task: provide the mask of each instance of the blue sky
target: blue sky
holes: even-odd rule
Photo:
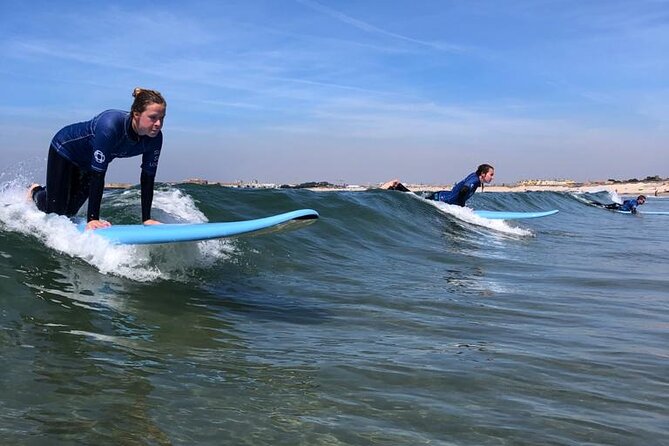
[[[89,119],[106,108],[129,109],[135,85],[160,90],[169,102],[158,180],[170,181],[198,177],[221,181],[254,180],[273,182],[327,181],[369,184],[396,177],[411,182],[452,183],[485,161],[497,167],[497,183],[529,178],[620,179],[669,174],[669,2],[665,0],[594,1],[358,0],[234,0],[139,2],[42,1],[22,2],[0,0],[0,171],[27,170],[42,179],[49,140],[62,125]],[[108,180],[137,182],[140,159],[117,160],[109,166]]]

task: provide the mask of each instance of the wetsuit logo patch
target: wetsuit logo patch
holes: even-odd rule
[[[94,158],[97,163],[103,163],[105,160],[105,156],[103,152],[99,150],[95,150],[94,154]]]

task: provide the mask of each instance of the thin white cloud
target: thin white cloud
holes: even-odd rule
[[[389,31],[370,24],[366,22],[347,15],[334,9],[330,8],[312,0],[296,0],[300,3],[314,10],[322,13],[342,22],[350,25],[365,32],[378,34],[408,42],[436,50],[457,53],[463,52],[464,48],[462,46],[437,42],[426,41],[407,36]]]
[[[578,168],[570,160],[587,153],[592,159],[609,147],[619,147],[615,161],[627,168],[626,155],[662,165],[667,156],[667,20],[660,10],[667,3],[604,3],[538,0],[539,3],[511,1],[500,4],[450,1],[447,9],[438,0],[423,2],[400,17],[394,8],[350,15],[326,5],[326,0],[172,3],[159,9],[128,10],[91,6],[88,11],[60,4],[54,18],[45,8],[14,8],[0,19],[0,109],[5,145],[28,147],[25,137],[11,141],[28,116],[42,132],[38,150],[58,126],[100,112],[100,105],[124,107],[136,82],[164,91],[171,108],[166,133],[174,165],[162,164],[179,178],[193,151],[219,153],[241,141],[248,150],[233,150],[240,161],[250,164],[262,178],[265,167],[253,161],[303,146],[315,158],[331,156],[327,168],[346,172],[350,165],[333,157],[338,151],[384,153],[385,167],[415,148],[421,161],[433,155],[458,163],[462,157],[485,157],[497,150],[499,159],[533,160],[540,169],[548,163],[568,176]],[[457,27],[457,37],[468,49],[454,58],[444,52],[461,50],[438,42],[447,41]],[[442,176],[441,166],[434,167],[434,177]],[[57,21],[63,25],[52,29],[47,24]]]

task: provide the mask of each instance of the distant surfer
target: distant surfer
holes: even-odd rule
[[[479,187],[483,188],[484,184],[489,184],[492,180],[494,176],[494,167],[488,164],[480,164],[477,169],[455,185],[451,190],[435,192],[425,197],[426,199],[444,202],[450,204],[464,207],[466,202],[475,192]],[[411,192],[398,180],[392,180],[382,184],[381,189],[392,190],[396,190],[406,192]]]
[[[646,202],[646,198],[644,195],[640,195],[635,199],[624,200],[622,204],[618,203],[605,204],[597,203],[599,205],[607,209],[614,210],[630,212],[633,214],[637,214],[637,207],[644,204]]]
[[[142,221],[147,225],[160,223],[150,218],[153,198],[155,177],[163,140],[162,129],[166,112],[166,101],[158,91],[135,88],[132,94],[134,99],[130,112],[118,110],[106,110],[88,121],[72,124],[63,128],[53,137],[49,150],[46,177],[46,187],[34,183],[29,190],[29,196],[41,211],[70,217],[75,215],[88,198],[86,229],[95,229],[110,226],[109,222],[100,219],[100,209],[108,164],[115,158],[142,156],[140,181],[141,195]]]

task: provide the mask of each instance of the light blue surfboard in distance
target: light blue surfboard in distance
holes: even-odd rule
[[[651,215],[668,215],[669,217],[669,211],[637,211],[638,214]],[[625,211],[616,210],[614,211],[618,213],[629,214],[633,214],[629,211]]]
[[[270,232],[291,229],[314,222],[320,217],[317,211],[310,209],[301,209],[268,217],[251,220],[227,222],[184,224],[136,225],[112,225],[111,227],[94,230],[94,234],[105,238],[115,244],[154,244],[198,241],[235,236],[263,231]],[[85,223],[78,226],[81,232],[85,230]]]
[[[559,212],[558,210],[543,211],[535,212],[514,212],[500,211],[478,210],[474,210],[475,214],[481,217],[489,219],[511,220],[522,219],[536,218],[543,217],[553,215]]]

